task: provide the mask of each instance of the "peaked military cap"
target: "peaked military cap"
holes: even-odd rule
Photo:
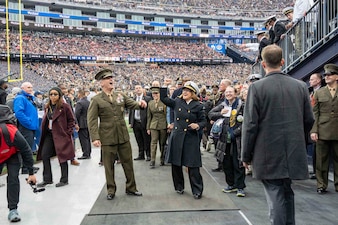
[[[199,89],[197,84],[191,81],[188,81],[185,83],[183,88],[186,88],[194,92],[195,92],[196,95],[200,94],[199,93]]]
[[[265,34],[266,32],[266,30],[258,30],[260,31],[256,31],[255,34],[256,35]]]
[[[265,25],[270,22],[270,21],[274,19],[275,21],[276,19],[276,15],[273,15],[269,17],[262,23]]]
[[[248,76],[247,80],[250,80],[248,81],[253,80],[260,80],[262,77],[262,75],[258,74],[252,74]]]
[[[218,84],[214,84],[210,87],[213,88],[217,88],[218,89],[219,88]]]
[[[325,73],[324,71],[324,75],[327,74],[334,74],[338,75],[338,66],[334,64],[326,64],[324,67]]]
[[[292,12],[293,12],[293,7],[287,7],[285,8],[284,8],[282,12],[283,12],[284,15],[286,15]]]
[[[156,92],[158,93],[160,90],[160,88],[155,86],[156,87],[152,87],[150,88],[151,92],[157,93]]]
[[[0,81],[0,85],[4,85],[2,84],[8,83],[7,79],[1,79]]]
[[[106,78],[109,77],[113,77],[112,70],[108,69],[103,69],[105,70],[102,70],[95,75],[95,79],[97,80],[101,80]]]

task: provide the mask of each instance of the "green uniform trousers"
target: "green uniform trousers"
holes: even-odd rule
[[[333,163],[334,169],[334,180],[335,190],[338,191],[338,141],[334,140],[318,140],[316,144],[316,170],[317,184],[317,188],[322,188],[327,189],[328,183],[329,164],[330,158],[329,160],[330,156]],[[331,155],[330,153],[331,150]]]
[[[116,190],[115,176],[114,169],[114,164],[118,154],[118,156],[123,168],[125,174],[126,180],[126,192],[137,192],[133,167],[132,152],[131,145],[129,141],[122,144],[112,145],[102,145],[102,158],[105,170],[106,181],[107,189],[108,194],[115,194]]]

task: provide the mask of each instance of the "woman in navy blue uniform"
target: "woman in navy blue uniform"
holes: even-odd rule
[[[167,88],[160,88],[160,98],[163,103],[173,109],[174,113],[174,127],[169,138],[168,146],[168,150],[165,161],[172,164],[172,176],[175,190],[179,194],[184,194],[184,180],[182,166],[187,167],[192,191],[194,198],[199,200],[202,196],[203,188],[203,181],[200,172],[200,168],[202,164],[200,149],[200,134],[199,130],[203,128],[206,124],[205,110],[203,104],[199,102],[198,96],[199,92],[198,86],[193,82],[190,81],[185,83],[181,95],[175,99],[170,99],[167,95]]]

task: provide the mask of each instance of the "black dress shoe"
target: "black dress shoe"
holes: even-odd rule
[[[68,182],[60,182],[56,184],[55,187],[60,187],[68,185]]]
[[[112,200],[115,196],[115,194],[108,194],[107,196],[107,200]]]
[[[323,188],[318,188],[317,191],[318,194],[323,194],[327,193],[327,190]]]
[[[142,193],[138,191],[133,192],[127,191],[126,190],[126,194],[129,195],[138,196],[142,196]]]
[[[201,199],[202,195],[201,193],[199,194],[195,194],[192,196],[196,199]]]
[[[184,190],[176,190],[177,193],[181,195],[184,193]]]
[[[315,173],[311,173],[309,176],[310,179],[316,179],[316,177]]]
[[[153,168],[155,168],[155,161],[151,161],[150,163],[150,167]]]
[[[83,160],[92,158],[89,156],[81,156],[83,157],[78,157],[78,160]]]
[[[151,161],[151,159],[152,158],[148,157],[147,156],[146,161]]]
[[[165,165],[164,161],[161,161],[160,164],[160,166],[164,166]]]
[[[138,156],[140,157],[134,158],[134,160],[144,160],[146,158],[142,157]]]
[[[52,180],[51,182],[44,181],[42,182],[37,184],[37,187],[42,188],[40,187],[44,187],[49,184],[53,184]]]
[[[223,169],[221,168],[215,168],[210,171],[214,172],[223,172]]]

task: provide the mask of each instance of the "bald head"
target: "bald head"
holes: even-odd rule
[[[309,82],[311,87],[315,88],[315,89],[319,87],[320,87],[322,78],[320,73],[315,73],[311,75],[310,78]]]
[[[29,82],[24,82],[23,84],[22,82],[21,89],[27,93],[28,94],[33,95],[33,87],[31,83]]]

